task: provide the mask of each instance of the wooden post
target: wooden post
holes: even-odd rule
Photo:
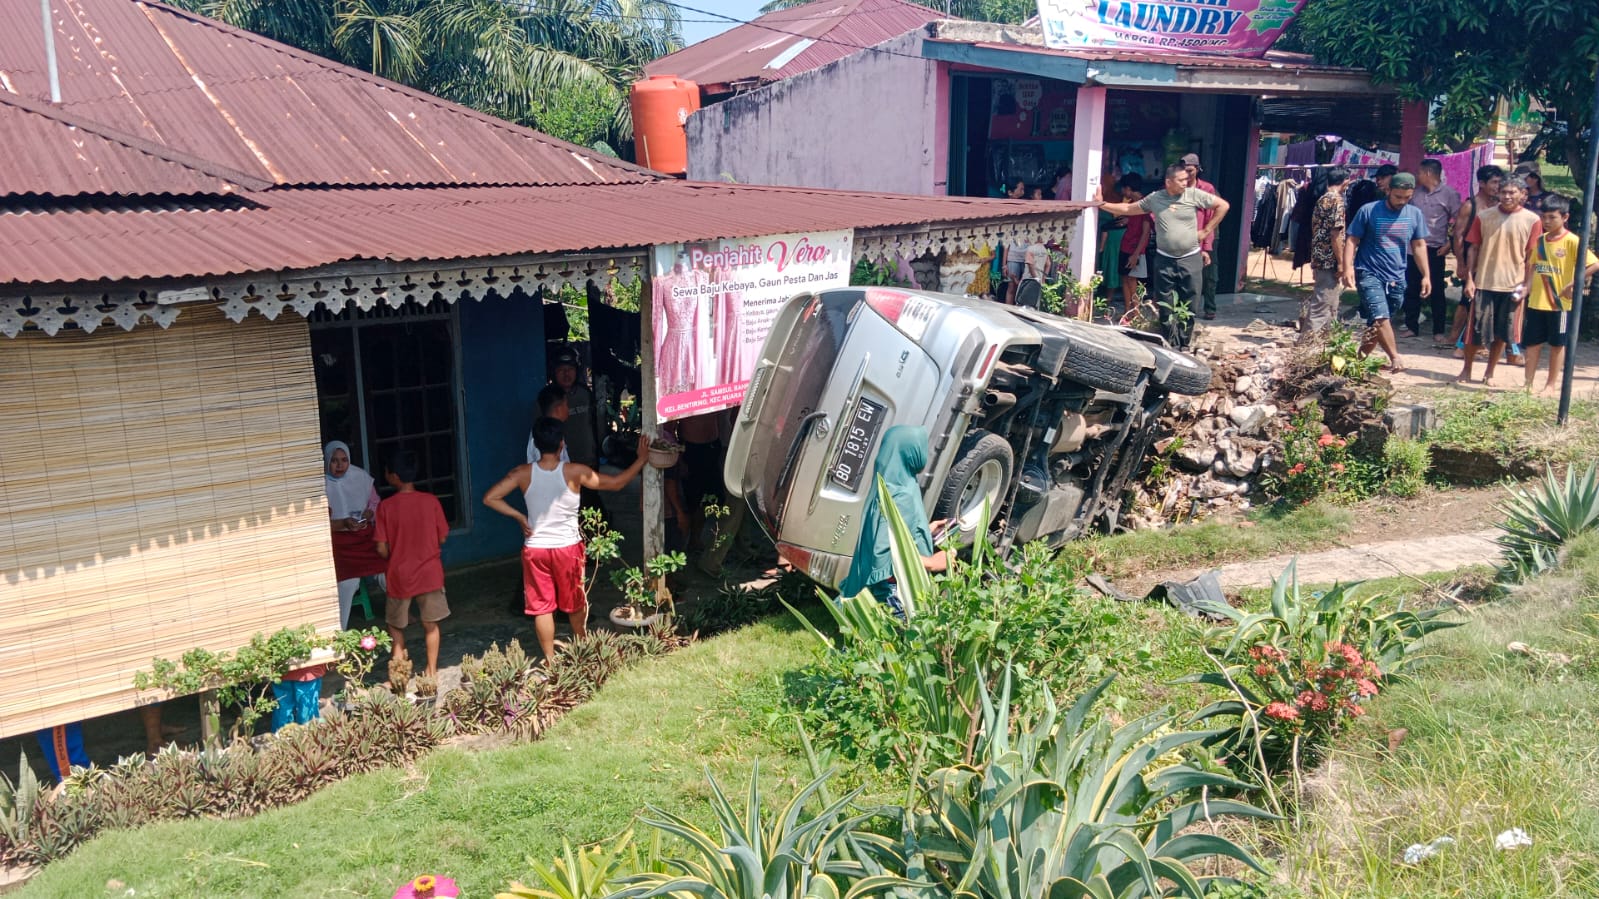
[[[1399,167],[1401,171],[1413,173],[1418,172],[1420,163],[1424,157],[1424,143],[1429,117],[1429,105],[1426,100],[1405,102],[1402,107]]]
[[[640,288],[640,340],[641,431],[653,440],[659,434],[658,403],[653,326],[652,268],[654,257],[653,251],[647,258]],[[664,552],[664,472],[647,463],[643,470],[641,487],[642,499],[642,565]],[[671,599],[664,579],[660,578],[653,586],[658,605]]]
[[[220,702],[215,690],[205,690],[198,695],[200,710],[200,721],[203,746],[208,749],[219,749],[221,745],[221,717]]]
[[[1104,87],[1078,87],[1073,139],[1073,173],[1072,200],[1088,202],[1100,198],[1104,151],[1104,131],[1107,93]],[[1086,284],[1095,275],[1098,220],[1097,210],[1087,209],[1079,218],[1070,242],[1070,265],[1072,273],[1079,283]]]

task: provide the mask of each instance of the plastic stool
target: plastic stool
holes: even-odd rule
[[[351,602],[351,615],[358,606],[364,615],[364,620],[371,621],[374,617],[366,585],[366,579],[362,578]]]

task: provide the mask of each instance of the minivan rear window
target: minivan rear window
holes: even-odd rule
[[[855,314],[865,294],[858,291],[834,291],[811,299],[782,349],[776,366],[772,370],[756,427],[774,436],[769,440],[756,441],[757,448],[748,461],[748,470],[755,476],[751,495],[756,509],[768,528],[776,532],[791,492],[802,441],[810,434],[818,409]]]

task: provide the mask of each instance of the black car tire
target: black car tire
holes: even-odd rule
[[[933,520],[953,518],[961,515],[963,502],[969,486],[977,490],[983,481],[996,478],[998,484],[994,502],[990,504],[989,515],[991,520],[1000,515],[999,506],[1005,501],[1014,467],[1014,454],[1008,442],[998,434],[985,430],[977,429],[969,432],[962,442],[958,454],[947,475],[934,507]]]
[[[1070,346],[1060,370],[1061,377],[1098,389],[1116,393],[1127,393],[1134,389],[1141,375],[1142,367],[1138,359],[1129,357],[1128,353],[1111,342],[1095,340],[1096,335],[1085,333],[1086,328],[1073,328],[1066,331]]]
[[[1188,354],[1158,346],[1150,346],[1150,350],[1157,356],[1157,367],[1152,382],[1173,393],[1189,396],[1202,395],[1210,389],[1212,373],[1208,366]],[[1161,364],[1169,361],[1169,367],[1164,375],[1160,374]]]

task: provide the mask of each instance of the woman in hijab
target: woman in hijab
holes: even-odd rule
[[[924,567],[932,573],[947,569],[947,551],[935,550],[933,537],[934,523],[929,522],[917,476],[926,467],[929,441],[927,428],[898,425],[886,430],[876,458],[871,489],[863,515],[860,536],[849,571],[840,587],[840,596],[853,597],[865,589],[903,619],[904,614],[894,579],[890,524],[881,506],[876,484],[878,478],[882,479],[893,502],[911,533]]]
[[[373,522],[379,499],[372,477],[360,467],[351,464],[349,447],[341,441],[331,441],[324,448],[325,488],[329,509],[335,571],[338,582],[341,629],[347,625],[353,599],[362,577],[383,575],[387,561],[377,553],[374,538]]]

